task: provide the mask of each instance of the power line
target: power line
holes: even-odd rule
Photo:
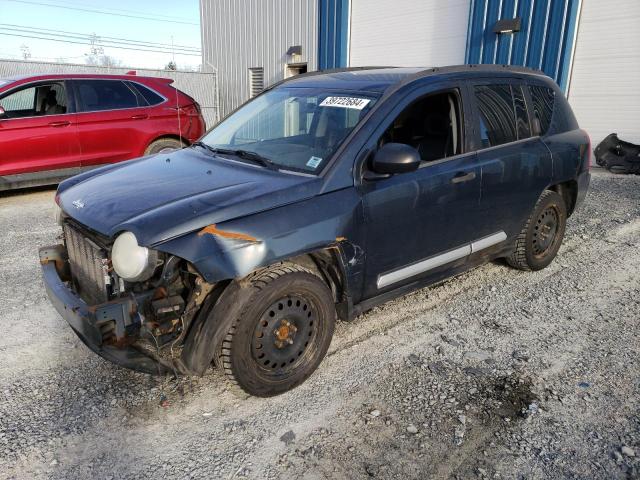
[[[16,33],[10,33],[0,32],[0,35],[23,38],[24,38],[53,41],[57,42],[74,44],[87,45],[93,45],[89,42],[84,42],[52,38],[40,37],[33,35],[23,35]],[[110,48],[147,52],[161,53],[165,54],[169,54],[172,52],[169,50],[158,50],[129,47],[110,45],[107,46]],[[192,53],[178,53],[179,55],[190,56],[196,56],[200,57],[200,54]]]
[[[153,47],[173,47],[187,50],[200,51],[199,47],[177,44],[168,44],[157,42],[151,42],[140,40],[130,39],[119,37],[113,37],[100,35],[96,35],[101,39],[110,40],[116,40],[139,44],[147,44]],[[0,27],[7,27],[32,30],[37,33],[51,32],[55,34],[67,34],[88,37],[94,34],[86,34],[61,30],[26,26],[25,25],[9,24],[0,23]]]
[[[24,34],[32,34],[45,36],[49,39],[78,40],[85,41],[89,40],[93,44],[98,44],[105,47],[116,47],[121,45],[145,48],[154,48],[162,50],[168,53],[189,54],[200,55],[200,50],[192,47],[178,47],[174,48],[160,44],[155,44],[151,42],[142,42],[124,39],[120,40],[102,40],[105,38],[94,34],[88,35],[71,32],[59,33],[48,33],[56,31],[54,30],[33,28],[29,27],[23,28],[16,28],[9,26],[4,26],[6,24],[0,24],[6,31]]]
[[[86,8],[68,6],[27,0],[4,0],[7,1],[31,5],[44,6],[54,8],[64,9],[112,16],[147,20],[151,21],[200,26],[199,23],[186,21],[163,19],[140,15],[125,14]]]
[[[174,20],[176,19],[180,20],[189,21],[193,20],[191,18],[181,17],[173,15],[165,15],[157,13],[150,13],[139,10],[133,10],[118,8],[112,8],[110,9],[98,9],[101,10],[105,10],[110,11],[115,13],[122,12],[139,15],[146,16],[153,18],[155,17]],[[83,2],[79,2],[59,0],[47,0],[49,3],[66,5],[76,7],[84,7]]]

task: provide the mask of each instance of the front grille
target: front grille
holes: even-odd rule
[[[107,252],[86,236],[69,222],[65,222],[63,228],[73,283],[80,297],[89,305],[94,305],[106,302],[108,298],[107,282],[109,278],[107,271]]]

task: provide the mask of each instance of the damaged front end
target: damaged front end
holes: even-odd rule
[[[179,257],[155,250],[145,252],[144,247],[129,246],[129,253],[148,256],[141,260],[121,254],[113,257],[119,237],[113,240],[89,230],[67,217],[62,222],[64,244],[40,249],[39,253],[47,292],[54,306],[85,344],[96,353],[115,363],[131,369],[153,374],[174,373],[192,373],[181,359],[182,343],[193,321],[214,285],[206,282],[190,264]]]

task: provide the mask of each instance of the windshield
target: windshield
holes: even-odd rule
[[[376,97],[355,92],[333,92],[322,89],[281,87],[264,93],[235,112],[201,139],[202,143],[226,153],[235,152],[241,158],[249,159],[258,157],[280,168],[313,173],[319,172],[348,135],[375,103]]]

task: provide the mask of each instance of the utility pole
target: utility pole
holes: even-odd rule
[[[25,44],[22,44],[20,47],[22,54],[24,60],[27,60],[32,57],[29,46]]]
[[[104,48],[101,46],[99,44],[100,37],[98,36],[94,33],[92,33],[89,38],[90,42],[90,54],[91,56],[95,56],[104,54]]]

